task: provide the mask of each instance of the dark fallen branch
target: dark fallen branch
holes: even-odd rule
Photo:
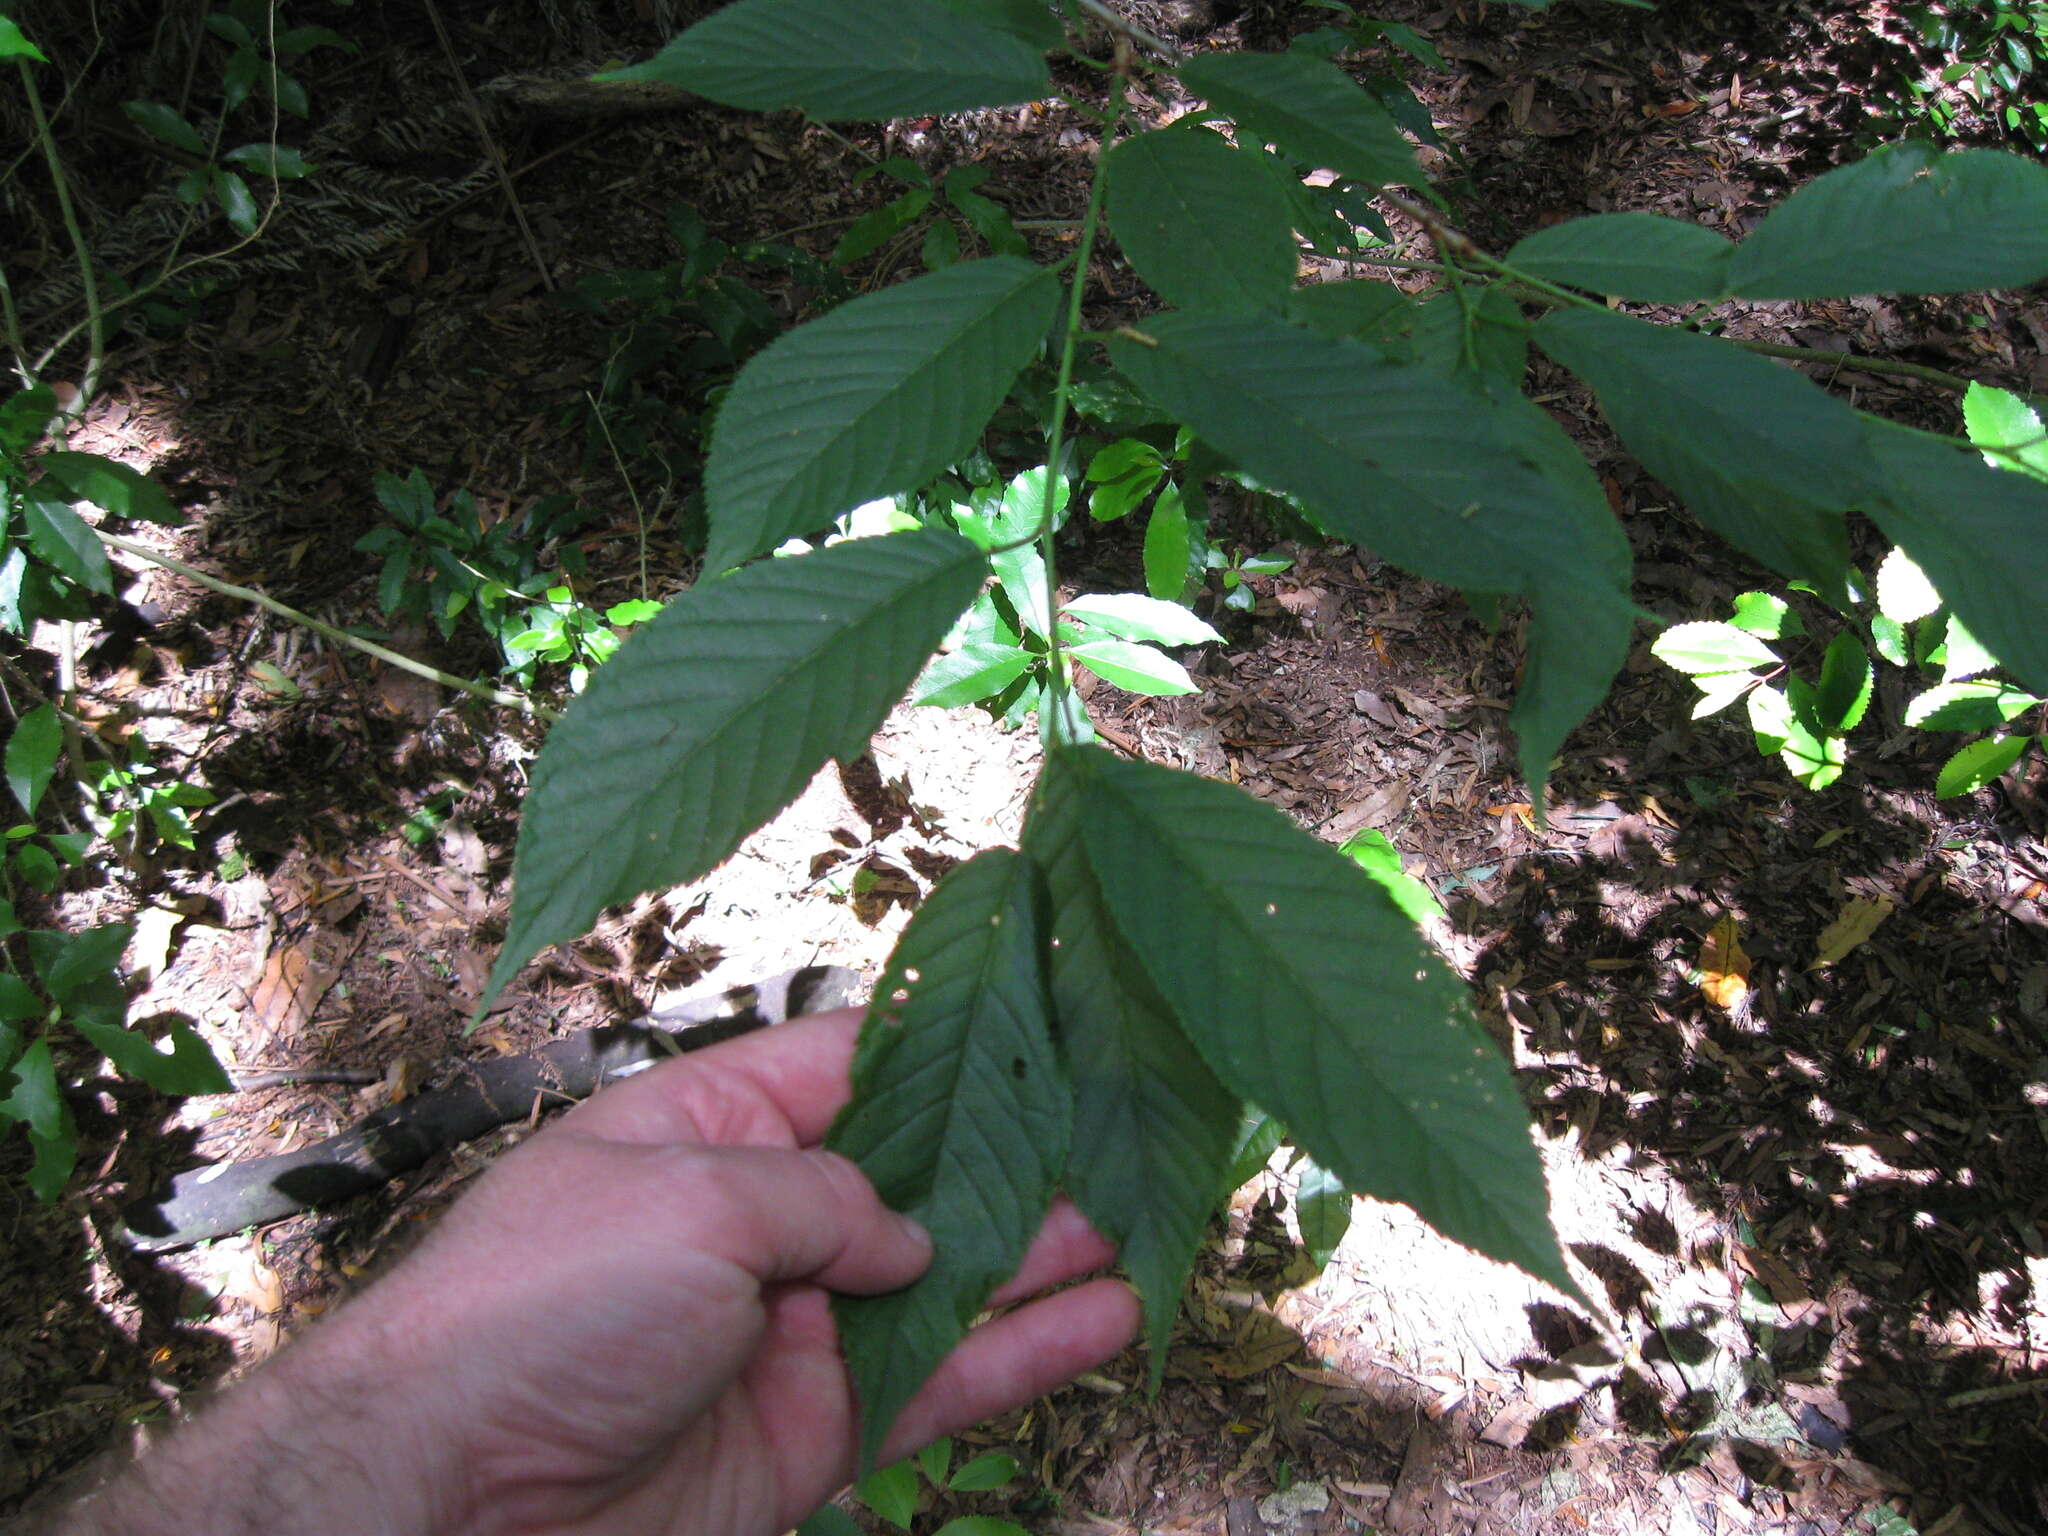
[[[188,1246],[365,1193],[447,1149],[512,1120],[587,1097],[599,1087],[665,1056],[700,1048],[786,1019],[858,1002],[859,978],[843,967],[815,966],[792,971],[762,983],[676,1004],[634,1022],[588,1030],[549,1045],[534,1056],[462,1064],[455,1082],[375,1112],[339,1135],[280,1156],[205,1166],[178,1174],[155,1196],[132,1204],[124,1211],[124,1239],[137,1250],[153,1252]]]

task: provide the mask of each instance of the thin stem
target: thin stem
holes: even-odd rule
[[[105,318],[99,295],[95,266],[70,193],[68,179],[36,86],[29,59],[16,60],[23,90],[31,112],[37,140],[42,147],[63,222],[72,242],[81,277],[89,334],[87,363],[80,380],[78,397],[72,414],[81,414],[94,396],[104,356]]]
[[[586,389],[585,394],[593,415],[606,439],[608,449],[621,476],[635,511],[638,540],[639,595],[644,601],[649,595],[648,552],[648,528],[646,515],[627,465],[615,441],[599,401]]]
[[[1169,64],[1176,65],[1183,61],[1184,55],[1180,49],[1114,12],[1101,0],[1073,0],[1079,9],[1095,18],[1110,29],[1153,51]]]
[[[1046,578],[1048,697],[1044,707],[1054,709],[1054,719],[1061,719],[1061,697],[1067,686],[1058,632],[1058,576],[1054,532],[1055,490],[1061,467],[1074,361],[1081,328],[1083,303],[1094,241],[1100,225],[1110,144],[1124,108],[1123,81],[1119,75],[1111,92],[1108,124],[1096,160],[1080,241],[1076,252],[1053,401],[1043,505],[1038,535]]]
[[[1972,380],[1928,366],[1894,359],[1868,357],[1794,346],[1723,337],[1737,347],[1762,355],[1793,360],[1829,363],[1837,367],[1869,373],[1914,378],[1960,392],[1967,392]]]
[[[477,698],[551,722],[561,718],[559,712],[543,706],[527,696],[457,677],[326,623],[254,589],[227,582],[136,541],[95,529],[97,536],[105,544],[172,571],[216,593],[253,604],[342,645],[354,649],[414,675]]]

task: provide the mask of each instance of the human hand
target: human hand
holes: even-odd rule
[[[883,1292],[912,1282],[930,1261],[923,1231],[886,1209],[854,1165],[817,1147],[844,1097],[859,1012],[849,1010],[792,1022],[674,1060],[596,1095],[494,1167],[407,1260],[143,1464],[156,1507],[176,1509],[181,1469],[219,1479],[205,1452],[241,1460],[236,1427],[261,1421],[264,1440],[319,1463],[296,1471],[290,1508],[269,1504],[262,1529],[775,1533],[788,1530],[853,1475],[856,1413],[830,1313],[829,1291]],[[1025,1304],[972,1333],[896,1422],[884,1460],[1036,1397],[1121,1349],[1138,1325],[1136,1300],[1120,1281],[1100,1279]],[[1107,1264],[1112,1251],[1064,1201],[1054,1208],[1017,1277],[996,1299],[1009,1303]],[[319,1519],[330,1490],[354,1497],[349,1518]],[[119,1486],[104,1509],[118,1519]]]

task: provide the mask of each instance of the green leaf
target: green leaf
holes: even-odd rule
[[[1064,31],[1054,13],[1040,0],[936,0],[946,9],[963,18],[1016,36],[1041,53],[1059,48],[1064,41]]]
[[[835,247],[830,258],[833,263],[843,265],[860,260],[885,244],[916,220],[932,202],[935,193],[926,188],[914,188],[884,206],[866,213],[853,223]]]
[[[310,175],[314,168],[305,161],[300,150],[266,142],[240,146],[221,156],[222,162],[243,166],[259,174],[276,179],[298,179]]]
[[[1844,733],[1855,728],[1864,717],[1873,694],[1874,676],[1872,664],[1860,638],[1846,629],[1835,636],[1825,652],[1821,676],[1816,692],[1816,712],[1822,724],[1831,732]]]
[[[1050,325],[1059,295],[1058,277],[1023,260],[999,257],[964,263],[852,301],[770,343],[742,370],[716,419],[704,480],[712,532],[705,568],[720,571],[821,526],[861,503],[917,485],[966,455]]]
[[[1887,553],[1876,574],[1876,596],[1881,615],[1900,625],[1928,617],[1942,606],[1942,598],[1904,549],[1895,547]]]
[[[763,112],[795,107],[820,120],[884,119],[948,113],[1027,102],[1048,94],[1051,83],[1039,50],[1017,37],[965,19],[949,7],[924,0],[736,0],[679,35],[648,63],[598,76],[602,80],[654,82],[678,87],[727,105]]]
[[[1733,603],[1733,611],[1729,622],[1738,628],[1765,639],[1780,639],[1800,636],[1805,633],[1803,621],[1785,600],[1767,592],[1754,591],[1738,594]]]
[[[866,1536],[859,1523],[843,1509],[832,1503],[820,1507],[797,1528],[796,1536]]]
[[[1416,306],[1406,336],[1410,359],[1453,379],[1468,379],[1475,375],[1500,382],[1509,391],[1518,393],[1528,365],[1529,326],[1515,301],[1500,289],[1486,289],[1473,304],[1462,306],[1445,295]]]
[[[1224,1183],[1218,1190],[1217,1201],[1221,1203],[1265,1169],[1285,1137],[1285,1130],[1278,1120],[1254,1108],[1247,1110],[1233,1139],[1233,1148]]]
[[[1146,394],[1264,483],[1298,496],[1319,525],[1426,577],[1465,589],[1525,594],[1536,608],[1523,691],[1514,720],[1531,786],[1538,786],[1565,733],[1601,696],[1625,657],[1632,618],[1627,544],[1589,470],[1555,422],[1517,394],[1491,399],[1422,367],[1385,364],[1367,347],[1277,322],[1178,315],[1143,322],[1152,346],[1122,339],[1109,344],[1113,362]]]
[[[1177,696],[1200,691],[1181,664],[1151,647],[1113,639],[1099,639],[1068,646],[1065,654],[1100,678],[1131,693],[1149,696]]]
[[[21,716],[7,742],[4,755],[4,766],[8,785],[24,814],[33,815],[52,776],[62,747],[62,730],[54,706],[46,702]]]
[[[1443,1234],[1570,1291],[1572,1286],[1548,1220],[1545,1187],[1528,1120],[1505,1065],[1475,1020],[1462,988],[1384,891],[1343,855],[1231,786],[1091,751],[1076,755],[1081,821],[1087,858],[1125,939],[1197,1048],[1225,1085],[1280,1117],[1299,1146],[1357,1193],[1408,1204]]]
[[[1972,634],[2031,692],[2048,694],[2048,631],[2038,621],[2038,600],[2048,574],[2048,486],[2022,475],[1993,471],[1977,455],[1872,419],[1867,435],[1868,455],[1884,477],[1881,491],[1864,508],[1892,542],[1903,545]]]
[[[914,1517],[920,1489],[917,1468],[911,1460],[906,1459],[875,1471],[855,1484],[853,1490],[854,1497],[884,1520],[908,1532]]]
[[[1931,731],[1986,731],[1996,729],[2044,702],[2040,698],[1989,679],[1942,683],[1919,694],[1907,706],[1903,717],[1908,726]]]
[[[34,940],[38,970],[45,990],[60,1004],[70,1004],[82,989],[101,979],[114,975],[134,929],[128,924],[108,924],[70,934],[40,933]]]
[[[169,1053],[119,1022],[119,1012],[126,1004],[115,982],[111,999],[112,1016],[101,1010],[68,1012],[68,1022],[125,1077],[139,1081],[162,1093],[174,1096],[229,1093],[233,1086],[204,1040],[188,1024],[174,1021],[167,1035],[172,1048]]]
[[[1299,1166],[1296,1200],[1297,1219],[1305,1248],[1318,1268],[1326,1266],[1349,1229],[1352,1216],[1352,1197],[1338,1178],[1312,1159],[1305,1159]]]
[[[1817,690],[1796,674],[1787,678],[1784,695],[1787,707],[1780,757],[1794,776],[1810,790],[1818,791],[1839,779],[1847,760],[1843,737],[1828,727],[1821,717]]]
[[[1086,595],[1072,600],[1061,609],[1063,615],[1127,640],[1171,646],[1183,646],[1222,641],[1222,636],[1206,622],[1178,604],[1132,593]]]
[[[1390,342],[1406,333],[1417,323],[1419,306],[1399,288],[1383,280],[1351,280],[1312,283],[1289,293],[1285,312],[1290,320],[1327,335],[1377,342]]]
[[[1240,1116],[1239,1100],[1220,1084],[1188,1042],[1130,950],[1090,863],[1079,813],[1087,757],[1065,750],[1050,755],[1023,831],[1023,850],[1041,869],[1049,895],[1050,974],[1060,1046],[1074,1093],[1074,1136],[1063,1186],[1093,1225],[1112,1242],[1145,1307],[1152,1387],[1162,1379],[1182,1291],[1230,1160]]]
[[[1903,627],[1895,620],[1881,612],[1870,617],[1870,626],[1873,648],[1880,657],[1895,666],[1906,666],[1910,659],[1909,647]]]
[[[2019,736],[1986,739],[1968,744],[1951,757],[1939,772],[1935,791],[1937,798],[1949,798],[1973,792],[1989,785],[2016,763],[2032,742],[2033,737]]]
[[[24,34],[17,23],[5,16],[0,16],[0,62],[22,59],[46,63],[50,61]]]
[[[1190,543],[1188,518],[1177,486],[1169,484],[1156,500],[1148,520],[1143,548],[1143,561],[1148,595],[1160,600],[1177,602],[1187,587]]]
[[[0,971],[0,1019],[11,1022],[40,1018],[47,1012],[47,1007],[22,978],[10,971]],[[21,931],[20,925],[13,915],[10,903],[4,914],[5,921],[0,921],[0,937]],[[14,1058],[10,1055],[0,1051],[0,1070]]]
[[[1445,910],[1425,883],[1405,873],[1399,852],[1382,831],[1367,829],[1356,834],[1342,844],[1339,851],[1351,859],[1375,881],[1413,922],[1419,924],[1445,915]]]
[[[1296,53],[1212,52],[1187,60],[1177,71],[1189,90],[1232,118],[1249,135],[1274,144],[1291,157],[1369,186],[1424,184],[1413,150],[1386,109],[1332,62]]]
[[[1132,267],[1169,303],[1220,313],[1251,313],[1282,308],[1299,264],[1286,197],[1249,152],[1235,148],[1208,127],[1184,126],[1139,133],[1110,150],[1107,163],[1109,224]]]
[[[1950,616],[1946,625],[1942,654],[1943,682],[1951,682],[1973,677],[1992,670],[1999,665],[1998,659],[1976,639],[1959,617]]]
[[[1008,850],[992,850],[951,871],[917,911],[893,954],[855,1052],[852,1100],[833,1125],[825,1145],[859,1163],[887,1204],[920,1220],[931,1233],[936,1253],[930,1270],[909,1288],[884,1296],[834,1298],[840,1336],[861,1405],[861,1462],[871,1464],[889,1426],[1021,1261],[1045,1214],[1069,1145],[1071,1096],[1053,1049],[1043,956],[1038,873],[1032,862]]]
[[[945,708],[959,707],[996,696],[1032,666],[1038,656],[1014,646],[990,644],[968,644],[949,654],[938,657],[925,669],[912,702],[918,705]]]
[[[1514,245],[1505,259],[1510,266],[1546,280],[1617,297],[1655,303],[1676,304],[1717,299],[1727,291],[1729,265],[1737,247],[1724,236],[1698,225],[1650,213],[1614,213],[1575,219],[1544,229]]]
[[[1140,440],[1125,438],[1107,445],[1092,456],[1085,477],[1092,487],[1089,504],[1090,515],[1097,521],[1113,521],[1129,513],[1157,486],[1167,470],[1157,450]]]
[[[2048,167],[2004,153],[1979,149],[1946,154],[1923,142],[1909,140],[1823,175],[1785,200],[1739,245],[1728,273],[1731,292],[1755,299],[1811,299],[1877,293],[1948,293],[2020,286],[2048,276]]]
[[[12,1065],[15,1085],[11,1094],[0,1102],[0,1118],[24,1123],[36,1158],[26,1180],[33,1194],[46,1203],[57,1200],[76,1163],[76,1126],[58,1082],[48,1040],[38,1038]]]
[[[244,180],[233,172],[216,169],[210,174],[212,188],[231,226],[245,236],[255,234],[261,222],[261,212],[257,202]]]
[[[1652,654],[1679,671],[1691,674],[1738,672],[1779,665],[1781,659],[1755,635],[1730,623],[1704,621],[1672,625],[1651,645]]]
[[[20,503],[28,544],[37,556],[64,576],[95,593],[110,595],[113,589],[111,571],[105,551],[91,528],[63,501],[48,493],[41,482],[24,493]]]
[[[947,530],[931,529],[843,543],[813,554],[768,562],[691,589],[632,634],[555,727],[535,764],[518,840],[511,925],[486,992],[492,997],[540,947],[584,933],[602,908],[649,889],[686,883],[720,863],[745,835],[793,798],[827,759],[856,757],[959,613],[972,602],[987,569],[980,552]]]
[[[1995,469],[2017,469],[2038,479],[2048,479],[2048,439],[2038,415],[2014,394],[1972,380],[1966,392],[1963,406],[1966,429],[1973,444],[1985,451],[1986,462]],[[1993,449],[2008,450],[1994,454]]]
[[[59,413],[54,391],[47,385],[40,384],[27,388],[17,389],[0,402],[0,452],[18,457],[23,455],[42,438]]]
[[[956,1492],[983,1492],[997,1489],[1014,1480],[1018,1474],[1018,1464],[1011,1456],[998,1452],[988,1452],[969,1460],[948,1480],[947,1487]]]
[[[915,1455],[914,1460],[926,1479],[937,1488],[945,1487],[945,1473],[950,1463],[952,1452],[951,1438],[943,1436],[921,1448]]]
[[[82,500],[118,516],[166,524],[180,523],[182,516],[158,484],[139,470],[97,454],[67,451],[51,451],[39,460],[49,475],[69,492],[72,500]]]
[[[1013,1522],[992,1516],[962,1516],[949,1521],[939,1529],[935,1536],[1031,1536],[1030,1532]]]
[[[1861,417],[1786,367],[1707,338],[1596,310],[1553,311],[1534,326],[1535,341],[1546,353],[1594,386],[1604,412],[1629,448],[1713,530],[1786,575],[1811,580],[1826,594],[1841,595],[1850,572],[1843,512],[1874,482],[1866,472]]]
[[[152,137],[171,147],[203,158],[207,152],[205,142],[198,132],[181,114],[163,103],[147,101],[130,101],[122,103],[122,110],[128,118]]]

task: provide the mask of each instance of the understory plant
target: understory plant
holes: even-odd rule
[[[1739,245],[1715,231],[1639,212],[1573,220],[1492,256],[1456,229],[1384,103],[1315,51],[1179,57],[1123,34],[1097,59],[1079,26],[1028,0],[735,0],[624,77],[657,80],[739,108],[868,121],[1012,105],[1054,95],[1046,53],[1072,54],[1105,89],[1072,105],[1104,135],[1077,240],[1051,265],[1007,253],[961,261],[853,300],[777,339],[741,370],[715,421],[705,475],[706,577],[638,630],[554,729],[536,762],[519,838],[513,911],[491,993],[543,946],[582,934],[605,906],[706,874],[833,758],[852,759],[994,578],[1017,603],[1016,551],[1036,552],[1045,618],[1059,610],[1058,474],[993,543],[935,524],[757,558],[960,464],[1042,348],[1054,371],[1042,464],[1063,465],[1077,381],[1090,369],[1324,530],[1482,601],[1527,606],[1522,681],[1511,715],[1534,807],[1565,735],[1608,689],[1635,627],[1628,547],[1597,480],[1561,428],[1520,390],[1531,345],[1590,384],[1621,437],[1707,527],[1832,602],[1849,600],[1848,511],[1866,513],[1928,573],[1963,622],[2030,687],[2048,687],[2048,641],[2031,617],[2048,543],[2048,486],[1987,467],[1971,445],[1869,417],[1740,345],[1635,318],[1619,306],[2009,287],[2048,276],[2048,168],[1998,154],[1903,146],[1830,173],[1785,199]],[[1346,1189],[1408,1204],[1445,1234],[1570,1291],[1524,1109],[1461,984],[1371,874],[1239,789],[1090,746],[1062,623],[1046,622],[1039,727],[1047,751],[1019,848],[985,852],[947,875],[909,923],[879,985],[831,1141],[935,1236],[933,1268],[904,1292],[838,1303],[869,1460],[894,1417],[1020,1260],[1056,1188],[1118,1246],[1144,1302],[1155,1378],[1200,1235],[1253,1104]],[[1407,214],[1435,244],[1436,291],[1422,301],[1380,280],[1297,286],[1297,166]],[[1081,295],[1105,229],[1168,311],[1091,331]],[[1132,77],[1207,104],[1165,128],[1142,128],[1127,106]]]
[[[1785,597],[1760,590],[1738,595],[1727,620],[1675,624],[1652,645],[1653,653],[1691,678],[1701,692],[1692,718],[1704,718],[1742,700],[1759,753],[1780,758],[1798,783],[1817,791],[1842,777],[1849,735],[1865,718],[1875,694],[1875,659],[1920,673],[1922,684],[1903,708],[1903,724],[1915,729],[1970,737],[1946,759],[1935,784],[1937,798],[1973,793],[2012,769],[2040,737],[2011,725],[2048,702],[1996,676],[1999,662],[1949,609],[1929,579],[1903,548],[1892,548],[1878,565],[1867,602],[1861,594],[1825,647],[1817,677],[1807,678],[1789,667],[1772,644],[1796,643],[1810,633],[1807,623]],[[1974,383],[1963,401],[1968,435],[1992,465],[2048,482],[2048,439],[2036,414],[2016,395]]]

